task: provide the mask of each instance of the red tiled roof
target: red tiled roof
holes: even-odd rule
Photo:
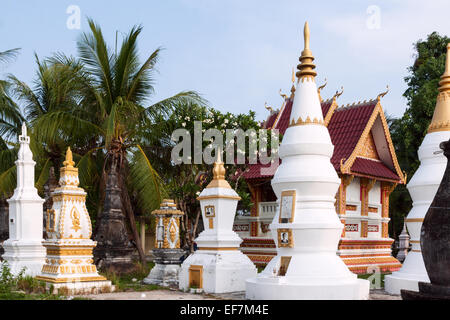
[[[248,166],[248,171],[246,170],[242,176],[246,179],[254,179],[265,178],[269,178],[273,177],[275,173],[278,166],[274,167],[276,166],[270,167],[270,163],[266,164],[256,163],[258,164],[253,164]],[[280,158],[280,162],[281,164],[281,160]]]
[[[336,109],[328,125],[328,129],[330,134],[331,140],[334,146],[334,152],[331,161],[336,170],[340,170],[340,163],[341,159],[348,159],[355,148],[367,124],[369,119],[372,115],[377,102],[375,101],[370,101],[366,103],[343,108]]]
[[[340,171],[340,165],[341,159],[348,159],[355,148],[369,120],[373,113],[377,103],[376,99],[367,102],[342,108],[337,108],[334,112],[327,127],[334,147],[334,151],[331,162],[337,171]],[[357,158],[358,162],[352,165],[351,171],[357,173],[371,175],[377,177],[395,180],[400,180],[397,174],[380,162]],[[279,130],[280,134],[284,134],[289,125],[289,121],[293,103],[292,99],[288,99],[275,127]],[[254,164],[256,165],[250,165],[248,171],[244,173],[244,179],[271,178],[276,171],[261,174],[261,169],[270,165]],[[332,101],[328,100],[321,103],[324,119],[332,104]],[[268,118],[271,120],[273,116],[275,121],[277,113]]]
[[[398,181],[401,178],[381,162],[363,158],[356,157],[355,161],[352,166],[351,169],[352,172],[378,177],[390,179]]]
[[[273,112],[265,122],[264,124],[264,128],[271,128],[273,125],[277,117],[278,113],[279,112],[275,112],[274,114]]]
[[[321,103],[322,113],[324,118],[325,118],[332,104],[332,100],[327,100],[329,101],[325,101]]]
[[[284,135],[284,134],[287,129],[289,125],[290,116],[293,102],[292,99],[288,99],[288,100],[285,105],[285,106],[282,110],[282,114],[281,114],[277,123],[275,129],[278,129],[280,134]]]

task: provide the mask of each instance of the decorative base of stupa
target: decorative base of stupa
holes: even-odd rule
[[[179,278],[179,288],[187,292],[191,287],[203,289],[205,293],[225,293],[245,291],[245,280],[256,276],[257,270],[255,266],[250,259],[236,248],[235,250],[212,251],[204,250],[197,250],[184,261],[181,267]]]
[[[94,260],[99,269],[119,273],[126,273],[131,272],[137,267],[133,259],[134,248],[121,248],[99,247],[97,246],[94,250]]]
[[[410,251],[407,256],[404,262],[402,267],[399,271],[395,272],[390,275],[385,276],[384,282],[385,286],[385,291],[390,294],[399,295],[402,289],[414,291],[419,292],[419,282],[430,282],[427,274],[421,253]]]
[[[109,293],[115,291],[115,286],[112,285],[110,281],[103,277],[79,279],[53,279],[39,276],[35,279],[46,282],[46,287],[48,288],[53,287],[53,294],[77,295],[86,294],[92,294]]]
[[[152,252],[155,258],[154,257],[155,266],[151,270],[149,274],[143,281],[144,283],[149,284],[154,284],[166,287],[178,288],[179,284],[179,272],[180,268],[181,258],[185,253],[185,251],[181,249],[153,249]]]
[[[401,295],[403,300],[450,300],[450,286],[443,286],[422,282],[418,282],[419,292],[406,290],[401,290]]]
[[[180,264],[160,264],[156,263],[152,269],[147,277],[143,279],[143,283],[148,284],[153,284],[165,287],[178,288],[179,283],[178,279],[180,268]]]
[[[338,255],[352,272],[358,274],[363,274],[372,273],[372,270],[378,269],[383,273],[391,273],[399,270],[403,265],[391,255],[391,245],[394,240],[379,239],[359,240],[349,239],[341,240]],[[274,240],[270,238],[252,237],[244,238],[240,250],[249,257],[256,266],[260,267],[264,267],[277,255],[276,246]],[[350,247],[355,247],[358,249],[347,249]]]
[[[31,242],[22,240],[18,241],[14,240],[8,240],[3,243],[5,253],[2,255],[3,260],[7,261],[12,274],[17,275],[25,268],[24,275],[34,276],[40,273],[43,265],[44,265],[46,256],[46,250],[40,241],[31,241]]]
[[[355,279],[351,281],[342,281],[331,284],[326,281],[314,283],[294,283],[291,278],[281,277],[259,277],[246,280],[247,287],[246,290],[246,298],[254,300],[367,300],[369,296],[369,289],[370,283],[361,279]]]
[[[268,265],[265,270],[259,273],[257,277],[246,280],[246,298],[254,300],[367,300],[369,296],[370,282],[362,279],[357,279],[357,275],[350,272],[341,260],[337,256],[333,256],[320,254],[302,254],[302,255],[292,257],[286,275],[278,275],[280,268],[281,260],[280,256],[275,257]],[[297,274],[289,275],[291,268],[300,271],[301,277]]]

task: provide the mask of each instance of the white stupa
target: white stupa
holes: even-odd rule
[[[17,170],[17,186],[12,197],[7,200],[9,204],[9,239],[4,242],[3,245],[5,252],[2,256],[8,263],[12,273],[17,275],[25,267],[25,274],[33,276],[39,273],[45,261],[46,251],[42,244],[43,238],[43,205],[44,199],[40,198],[34,185],[34,173],[35,162],[29,146],[30,139],[27,135],[27,131],[25,123],[22,124],[22,133],[19,137],[20,148],[18,154],[18,160],[15,162]]]
[[[250,259],[238,249],[242,240],[232,229],[236,211],[237,204],[240,198],[224,178],[225,174],[224,164],[220,159],[220,150],[218,151],[218,159],[214,164],[213,174],[214,178],[206,188],[202,191],[197,199],[200,201],[204,229],[195,240],[199,248],[183,262],[179,275],[179,289],[186,290],[193,288],[209,293],[224,293],[244,291],[246,279],[256,276],[257,269]]]
[[[357,279],[357,275],[352,273],[336,253],[343,226],[339,219],[334,206],[336,193],[340,184],[336,171],[330,161],[334,148],[328,131],[324,124],[320,103],[317,91],[312,53],[309,48],[309,30],[307,22],[304,29],[305,47],[301,56],[297,74],[298,78],[289,126],[285,133],[279,151],[282,163],[278,168],[272,180],[272,186],[277,197],[280,210],[275,216],[270,228],[277,247],[277,254],[257,277],[246,280],[246,298],[253,299],[298,300],[303,299],[367,299],[369,294],[369,281]]]
[[[391,275],[385,277],[385,290],[392,294],[400,294],[400,289],[419,291],[418,282],[430,282],[423,260],[420,244],[420,234],[423,220],[442,180],[447,163],[447,159],[439,147],[439,143],[450,140],[450,44],[448,44],[445,71],[441,78],[439,92],[433,117],[427,133],[418,151],[418,155],[420,162],[420,166],[414,174],[407,186],[409,192],[413,201],[413,207],[405,219],[408,231],[411,238],[410,242],[412,247],[405,260],[401,269]]]
[[[74,167],[74,163],[71,150],[67,148],[66,157],[60,170],[59,186],[51,193],[53,203],[52,208],[47,211],[46,229],[48,238],[43,243],[47,251],[45,262],[40,273],[35,279],[45,281],[48,287],[53,286],[55,292],[63,288],[70,294],[80,294],[106,292],[114,291],[114,287],[109,280],[99,274],[93,260],[93,250],[97,243],[91,239],[92,233],[92,227],[90,217],[85,204],[87,193],[79,186],[78,168]]]

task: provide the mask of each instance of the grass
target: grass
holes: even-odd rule
[[[51,293],[51,289],[47,289],[45,283],[30,276],[24,276],[25,269],[21,270],[18,275],[13,275],[7,263],[3,261],[0,267],[0,300],[63,300],[68,298],[60,294],[56,295]]]
[[[116,288],[115,292],[123,292],[136,291],[134,292],[149,291],[163,289],[168,289],[157,285],[149,284],[145,284],[141,281],[148,275],[150,271],[154,266],[154,262],[148,262],[144,267],[141,263],[137,263],[136,271],[130,273],[124,274],[118,274],[114,272],[107,271],[100,273],[104,276],[109,280],[111,280],[112,283]]]
[[[358,274],[358,278],[362,279],[371,280],[371,288],[372,290],[372,286],[376,285],[375,284],[374,277],[373,279],[374,274]],[[385,276],[390,274],[392,273],[381,273],[380,275],[381,289],[384,289],[384,280]],[[369,279],[367,279],[371,277],[373,278]]]

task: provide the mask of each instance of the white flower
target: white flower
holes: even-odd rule
[[[184,123],[183,121],[182,126],[185,127],[186,125],[185,121]]]
[[[223,121],[227,124],[229,121],[230,120],[226,119]]]

